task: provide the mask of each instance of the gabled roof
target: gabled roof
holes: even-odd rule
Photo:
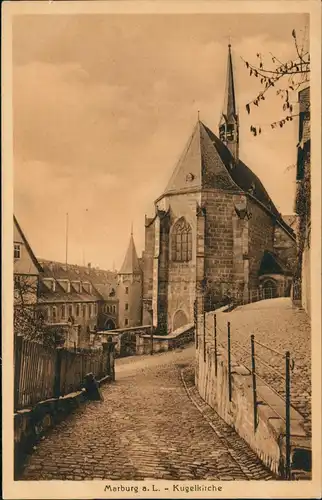
[[[15,224],[18,231],[29,254],[31,259],[32,259],[34,265],[35,265],[37,269],[40,273],[43,272],[42,266],[40,264],[33,252],[16,218],[14,214],[13,216],[14,224]]]
[[[210,130],[198,119],[191,136],[163,194],[169,194],[174,192],[191,190],[193,188],[200,189],[204,187],[216,187],[220,188],[238,190],[238,187],[232,179],[228,172],[215,144],[209,134]]]
[[[288,275],[292,274],[291,270],[287,267],[285,263],[273,252],[265,251],[262,259],[259,271],[259,275],[272,274],[279,274]]]
[[[138,257],[137,254],[133,237],[133,234],[131,233],[129,245],[127,250],[123,264],[119,272],[119,274],[136,274],[141,273],[141,270]]]
[[[240,160],[236,161],[229,149],[205,124],[198,120],[195,126],[192,134],[176,166],[168,184],[163,194],[155,201],[157,202],[166,195],[176,194],[205,188],[216,188],[226,190],[232,192],[243,192],[266,208],[293,237],[293,232],[283,219],[260,180],[245,163]]]

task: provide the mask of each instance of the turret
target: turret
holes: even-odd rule
[[[122,266],[118,274],[118,291],[117,295],[119,300],[119,327],[124,328],[138,326],[142,324],[142,272],[136,250],[133,235],[133,231],[131,231],[130,241],[128,247]]]

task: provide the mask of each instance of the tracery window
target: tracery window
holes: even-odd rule
[[[171,255],[173,261],[182,262],[186,262],[192,260],[192,232],[190,224],[182,217],[176,222],[172,232],[171,243]]]

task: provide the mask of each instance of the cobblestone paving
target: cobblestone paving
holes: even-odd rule
[[[104,401],[88,403],[55,428],[38,446],[27,462],[22,479],[31,480],[65,479],[70,480],[103,479],[126,480],[160,479],[181,480],[207,479],[212,480],[233,480],[270,479],[271,475],[252,453],[244,442],[232,431],[221,436],[216,434],[202,414],[191,401],[182,382],[181,369],[194,361],[194,346],[184,350],[125,360],[117,360],[116,371],[117,381],[103,389]]]
[[[309,318],[304,311],[293,306],[289,298],[280,298],[271,300],[262,301],[240,307],[229,313],[217,313],[218,339],[222,345],[226,345],[227,320],[231,322],[232,355],[238,360],[250,368],[250,355],[244,352],[239,346],[246,348],[250,353],[250,335],[254,334],[256,340],[270,347],[284,355],[288,349],[294,362],[294,368],[291,374],[291,404],[305,419],[304,429],[311,435],[311,330]],[[281,396],[285,396],[285,381],[278,373],[263,365],[259,358],[273,366],[280,374],[285,375],[285,362],[282,356],[274,353],[256,344],[255,348],[258,359],[256,370]],[[212,328],[213,320],[210,313],[207,319],[208,328]]]

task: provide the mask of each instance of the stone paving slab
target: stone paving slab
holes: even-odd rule
[[[195,351],[193,345],[179,352],[173,351],[154,356],[133,359],[116,364],[116,382],[103,389],[104,401],[88,403],[76,411],[54,429],[38,446],[27,462],[22,480],[86,480],[90,479],[133,480],[142,480],[147,478],[176,480],[233,480],[270,479],[271,475],[234,431],[221,426],[216,433],[188,396],[181,379],[181,369],[194,361]]]

